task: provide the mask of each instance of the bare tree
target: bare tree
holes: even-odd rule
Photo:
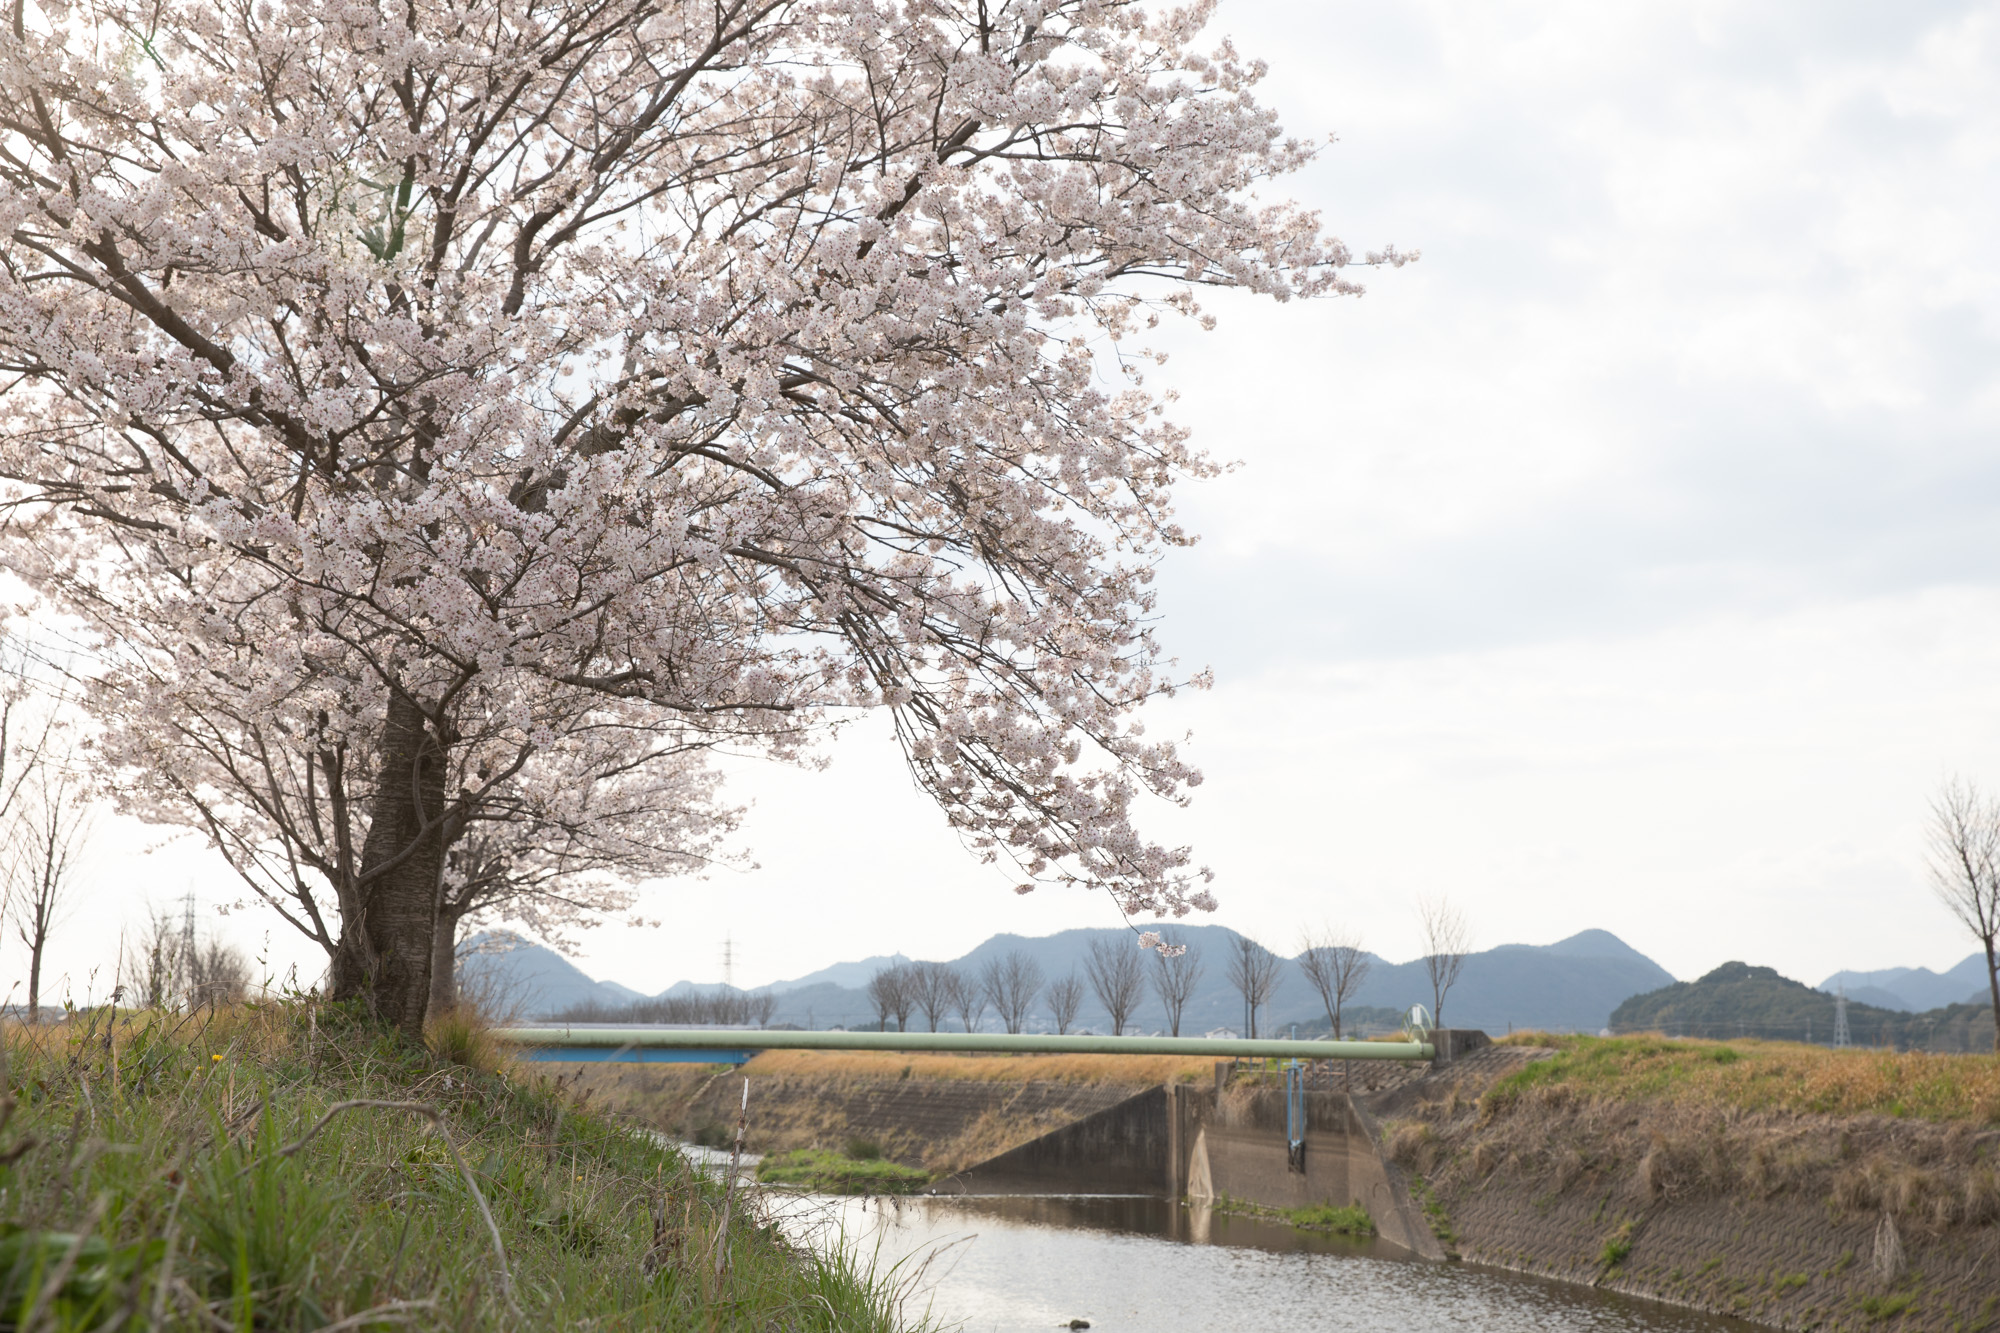
[[[1229,959],[1229,975],[1231,983],[1243,998],[1248,1029],[1247,1036],[1254,1039],[1257,1034],[1257,1012],[1267,1003],[1274,988],[1283,960],[1259,943],[1238,933],[1234,938]]]
[[[948,965],[940,963],[915,963],[910,966],[911,987],[916,1007],[923,1012],[929,1031],[938,1032],[940,1020],[949,1014],[952,1000],[949,981],[952,971]]]
[[[155,907],[149,909],[147,921],[137,939],[127,940],[120,964],[119,984],[128,1002],[137,1007],[162,1011],[176,1004],[182,988],[184,946],[182,928],[171,914]]]
[[[761,1028],[768,1028],[779,1004],[778,994],[764,990],[747,997],[747,1005],[751,1021]]]
[[[878,1029],[887,1031],[887,1022],[892,1015],[897,1017],[900,1031],[903,1027],[903,1017],[908,1014],[907,977],[905,969],[899,965],[877,970],[867,984],[866,993],[878,1016]]]
[[[981,967],[980,986],[986,998],[999,1014],[1008,1034],[1019,1034],[1042,987],[1044,975],[1039,965],[1027,954],[1018,950],[1011,950],[1001,958],[990,959]]]
[[[29,952],[27,1005],[31,1023],[38,1021],[43,967],[48,940],[64,913],[74,887],[78,861],[90,818],[77,783],[65,763],[43,755],[14,811],[4,871],[5,891],[17,933]]]
[[[975,1031],[982,1020],[986,1004],[983,988],[956,968],[947,967],[944,983],[949,1011],[959,1015],[967,1033]]]
[[[1090,941],[1085,961],[1085,970],[1092,990],[1111,1018],[1114,1036],[1121,1036],[1145,989],[1145,979],[1140,952],[1130,944],[1098,938]]]
[[[1058,1035],[1066,1034],[1074,1023],[1085,992],[1084,983],[1072,972],[1049,984],[1046,991],[1046,997]]]
[[[130,1003],[141,1008],[193,1010],[204,1006],[233,1004],[246,997],[252,978],[250,962],[239,947],[211,936],[204,938],[196,932],[194,902],[189,896],[182,916],[153,907],[136,939],[129,941],[119,964],[119,985]]]
[[[1176,931],[1162,931],[1163,948],[1155,953],[1156,964],[1153,976],[1154,990],[1166,1010],[1170,1035],[1179,1037],[1184,1007],[1194,993],[1204,970],[1195,946],[1185,941]]]
[[[1360,988],[1371,970],[1371,961],[1360,945],[1358,937],[1348,930],[1325,926],[1315,933],[1308,931],[1302,937],[1298,963],[1307,980],[1323,1000],[1335,1040],[1343,1037],[1342,1012],[1344,1006]]]
[[[1984,796],[1974,784],[1954,777],[1932,802],[1928,832],[1930,876],[1939,900],[1980,943],[1985,953],[1990,1000],[1995,1020],[1994,1050],[2000,1055],[2000,959],[1996,959],[1996,937],[2000,937],[2000,802]]]
[[[1419,923],[1423,939],[1425,969],[1433,991],[1432,1021],[1439,1027],[1443,1026],[1442,1006],[1449,990],[1459,977],[1470,949],[1470,930],[1462,912],[1445,897],[1425,897],[1418,902]]]
[[[231,1004],[242,1000],[247,993],[250,979],[250,965],[241,951],[229,943],[211,938],[189,951],[186,963],[188,1005],[190,1009]]]

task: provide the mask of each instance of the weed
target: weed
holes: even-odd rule
[[[1873,1321],[1881,1321],[1904,1313],[1912,1307],[1916,1298],[1913,1293],[1900,1292],[1883,1295],[1871,1295],[1863,1297],[1860,1303],[1862,1311]]]
[[[1608,1270],[1622,1265],[1632,1250],[1634,1224],[1629,1219],[1620,1225],[1604,1242],[1599,1258],[1599,1266]]]
[[[1808,1274],[1800,1272],[1776,1276],[1772,1283],[1773,1293],[1781,1298],[1809,1283],[1810,1279]]]
[[[1375,1234],[1376,1228],[1366,1209],[1358,1205],[1340,1207],[1328,1203],[1304,1208],[1278,1210],[1292,1225],[1301,1229],[1327,1231],[1342,1234],[1362,1236]]]
[[[459,1004],[441,1017],[432,1019],[425,1024],[426,1047],[440,1060],[489,1074],[497,1074],[502,1067],[503,1056],[483,1015],[472,1004]]]

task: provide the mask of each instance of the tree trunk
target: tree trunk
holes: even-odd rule
[[[455,1008],[459,999],[456,972],[455,944],[460,915],[440,910],[435,926],[432,951],[429,990],[428,1013],[432,1016],[441,1016]]]
[[[331,971],[334,999],[363,996],[376,1018],[419,1040],[430,999],[439,884],[445,855],[444,756],[417,703],[401,692],[391,695],[384,726],[380,771],[361,859],[358,920],[345,921]]]
[[[28,1020],[31,1025],[39,1022],[39,1007],[40,979],[46,935],[39,934],[30,941],[30,964],[28,994]]]
[[[1996,1055],[2000,1055],[2000,960],[1996,960],[1995,936],[1987,935],[1983,940],[1988,969],[1989,988],[1995,1025],[1994,1050]]]

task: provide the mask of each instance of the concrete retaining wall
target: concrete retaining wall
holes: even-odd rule
[[[1367,1210],[1382,1238],[1430,1258],[1445,1258],[1444,1250],[1411,1200],[1408,1180],[1380,1151],[1379,1135],[1367,1111],[1344,1091],[1309,1091],[1305,1096],[1304,1151],[1296,1160],[1289,1150],[1283,1087],[1263,1082],[1229,1082],[1219,1073],[1217,1086],[1172,1085],[1152,1088],[968,1169],[944,1187],[980,1193],[1039,1192],[1145,1193],[1209,1203],[1225,1198],[1272,1208],[1358,1205]],[[1420,1077],[1422,1070],[1369,1071],[1369,1083],[1379,1088]]]

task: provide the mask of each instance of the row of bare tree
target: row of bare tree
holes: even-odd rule
[[[569,1022],[613,1021],[639,1023],[769,1026],[780,1000],[777,994],[767,991],[746,992],[728,988],[709,991],[694,991],[638,1000],[623,1006],[611,1006],[590,1002],[568,1008],[554,1017]]]
[[[1072,1029],[1087,992],[1094,994],[1111,1018],[1115,1034],[1122,1035],[1147,990],[1148,970],[1139,952],[1096,939],[1090,943],[1081,978],[1073,971],[1050,981],[1037,961],[1019,949],[988,959],[971,974],[945,963],[906,963],[879,970],[870,980],[866,991],[883,1030],[893,1018],[898,1031],[908,1031],[912,1014],[920,1013],[932,1033],[954,1016],[968,1033],[977,1030],[990,1007],[1010,1034],[1020,1034],[1038,1001],[1044,1001],[1059,1034]],[[1168,1010],[1171,1027],[1178,1036],[1181,1013],[1200,976],[1201,966],[1193,948],[1169,944],[1185,950],[1171,956],[1157,952],[1150,979],[1154,990]]]
[[[1093,995],[1110,1019],[1113,1035],[1123,1035],[1149,988],[1163,1007],[1170,1035],[1181,1036],[1182,1016],[1206,969],[1197,947],[1171,931],[1163,932],[1163,948],[1145,953],[1102,939],[1090,941],[1080,977],[1074,971],[1051,981],[1032,957],[1019,949],[988,959],[973,973],[945,963],[913,962],[877,970],[866,987],[881,1029],[909,1030],[912,1014],[920,1014],[932,1033],[954,1016],[968,1033],[976,1030],[990,1008],[1010,1034],[1020,1034],[1039,999],[1059,1034],[1071,1031],[1087,994]],[[1370,972],[1372,960],[1355,933],[1330,926],[1303,934],[1296,966],[1322,1001],[1335,1038],[1343,1036],[1344,1013]],[[1419,905],[1435,1016],[1439,1014],[1469,952],[1470,938],[1464,915],[1446,899],[1434,899]],[[1239,934],[1230,943],[1226,961],[1229,980],[1244,1002],[1247,1036],[1256,1037],[1258,1018],[1272,996],[1286,960],[1253,939]]]

